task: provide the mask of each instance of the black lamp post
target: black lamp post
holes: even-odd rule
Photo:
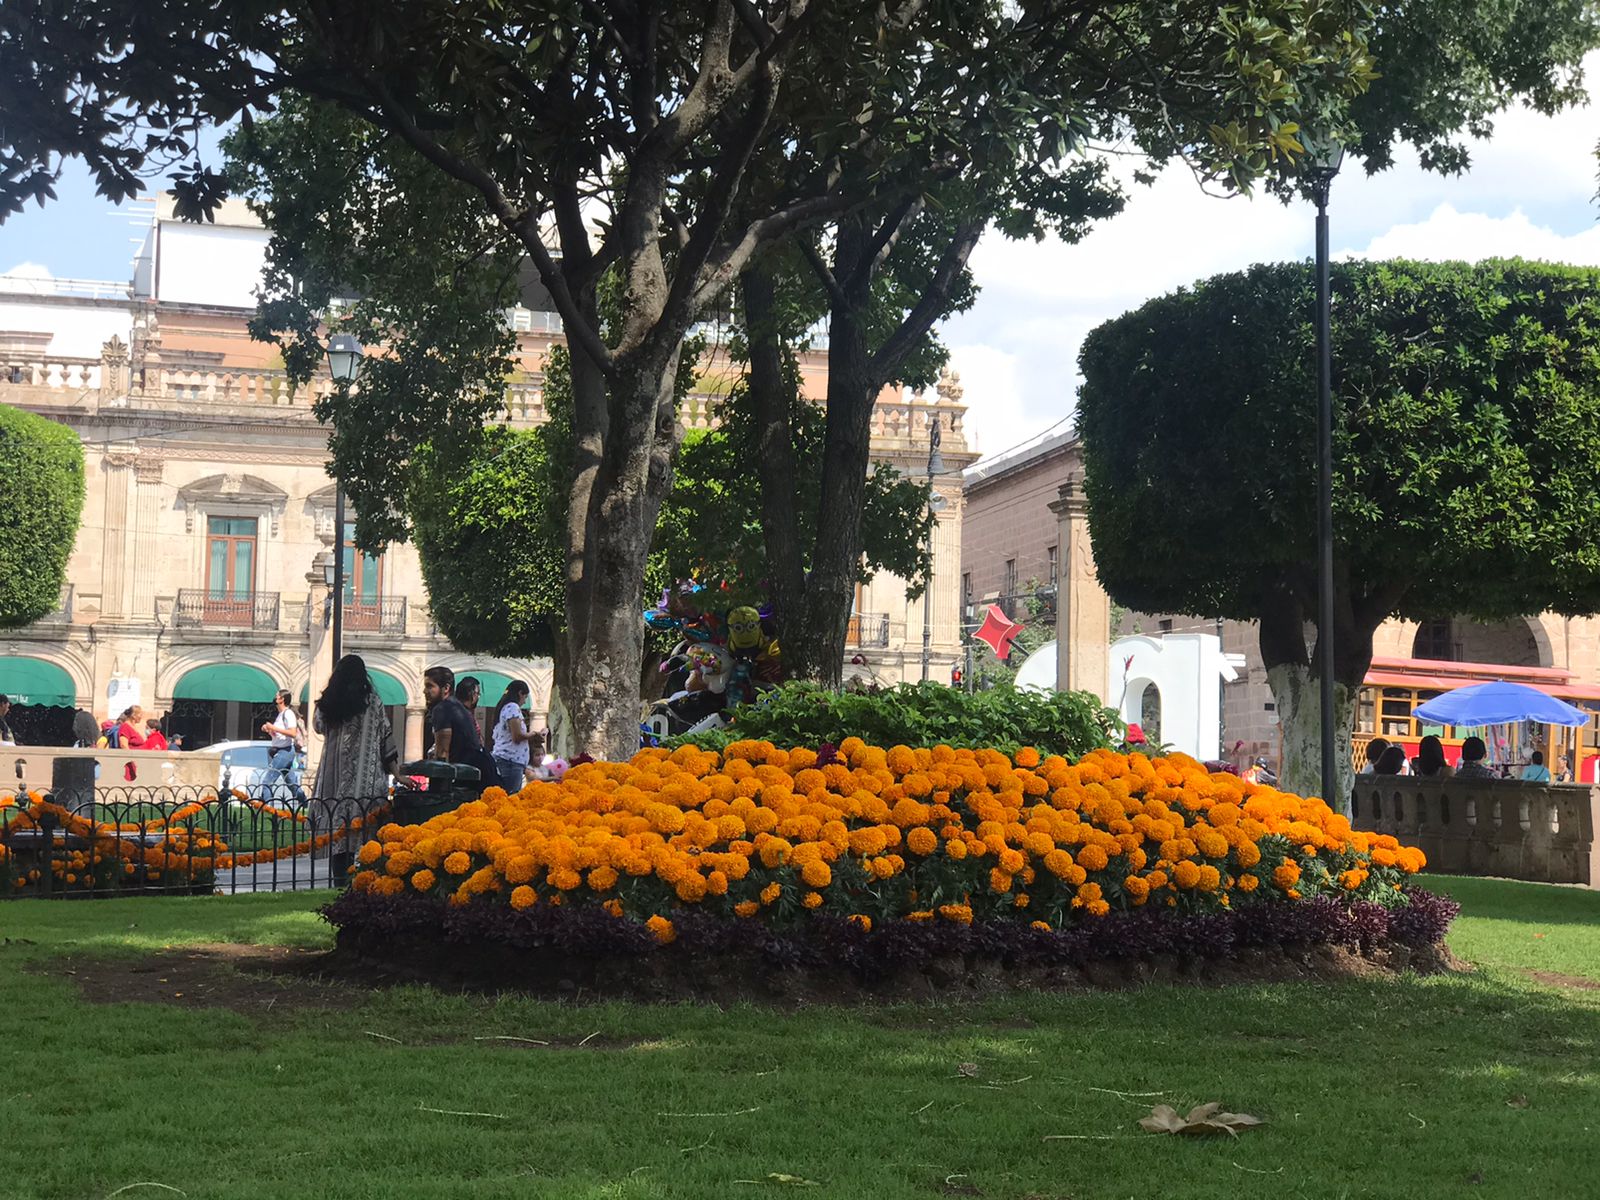
[[[344,571],[344,551],[345,507],[342,486],[336,479],[334,552],[331,585],[332,601],[332,656],[336,664],[342,656]],[[350,386],[358,377],[364,347],[352,336],[340,333],[331,339],[326,350],[331,375],[340,392],[341,400],[347,398]]]
[[[945,500],[934,490],[936,477],[944,472],[944,465],[940,449],[942,426],[940,415],[934,411],[930,423],[930,436],[927,472],[930,489],[929,510],[935,515],[945,507]],[[933,539],[937,524],[937,519],[930,525],[928,546],[930,567],[923,597],[923,630],[921,664],[921,681],[929,679],[931,651],[931,603],[933,591],[933,572],[932,567]]]
[[[1339,142],[1330,142],[1312,151],[1311,180],[1316,208],[1316,284],[1317,300],[1316,333],[1318,364],[1318,529],[1319,575],[1318,644],[1320,690],[1322,799],[1340,812],[1347,806],[1337,794],[1337,778],[1334,706],[1334,549],[1332,483],[1333,460],[1333,410],[1331,380],[1331,287],[1329,257],[1329,228],[1327,210],[1330,188],[1343,160],[1344,148]]]

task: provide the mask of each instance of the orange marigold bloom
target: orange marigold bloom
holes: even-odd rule
[[[738,917],[745,918],[752,916],[759,911],[759,905],[756,901],[746,900],[735,904],[733,910]]]
[[[1052,928],[1047,921],[1039,920],[1035,920],[1030,923],[1031,928],[1043,931],[1048,931]]]
[[[471,859],[467,854],[461,851],[456,851],[448,856],[444,862],[445,871],[453,875],[466,875],[471,868]]]
[[[1260,848],[1252,841],[1245,841],[1234,850],[1234,859],[1241,868],[1248,868],[1253,867],[1259,863],[1261,859]]]
[[[869,932],[872,928],[872,921],[870,917],[864,914],[852,914],[847,918],[850,923],[858,927],[864,932]]]
[[[1014,757],[1013,761],[1020,767],[1031,769],[1039,766],[1042,759],[1038,750],[1030,746],[1021,748]]]
[[[601,905],[602,909],[612,916],[619,918],[624,915],[623,905],[619,899],[613,898],[607,900]]]
[[[615,886],[619,879],[619,875],[615,868],[608,866],[600,866],[591,869],[587,875],[586,884],[593,891],[605,891]]]
[[[820,893],[813,891],[809,891],[804,896],[802,900],[802,905],[807,909],[814,909],[820,907],[823,902],[823,898]]]
[[[1198,890],[1208,893],[1217,891],[1221,884],[1221,875],[1218,869],[1214,866],[1207,864],[1199,867],[1199,879],[1197,885]]]
[[[801,878],[809,886],[813,888],[820,888],[827,887],[832,881],[832,872],[827,863],[818,860],[806,863],[801,869]]]
[[[357,856],[359,861],[364,865],[372,865],[382,854],[382,848],[380,843],[376,841],[368,841],[361,846]]]
[[[948,904],[939,906],[938,911],[939,916],[947,920],[962,924],[970,925],[973,920],[973,913],[971,907],[965,904]]]
[[[945,855],[955,861],[963,861],[968,855],[969,849],[965,841],[952,838],[945,843]]]
[[[989,877],[989,889],[998,894],[1003,894],[1011,890],[1013,879],[1012,875],[997,867],[991,869]]]
[[[905,837],[906,846],[914,853],[921,856],[930,855],[938,849],[938,838],[934,831],[924,826],[919,826],[908,831]]]
[[[1109,863],[1109,859],[1104,848],[1095,844],[1081,846],[1076,855],[1076,862],[1087,871],[1096,871],[1105,869]]]
[[[1172,880],[1180,889],[1189,890],[1195,888],[1200,881],[1201,875],[1199,866],[1193,862],[1186,859],[1177,863],[1173,869]]]
[[[1276,886],[1286,891],[1291,890],[1300,878],[1300,868],[1292,862],[1286,862],[1275,869],[1273,873],[1273,881]]]
[[[659,914],[650,916],[645,924],[660,944],[668,944],[675,940],[677,934],[671,921]]]
[[[436,877],[434,871],[424,868],[412,874],[410,881],[413,888],[419,892],[427,892],[435,885]]]
[[[513,909],[524,910],[536,904],[537,900],[537,895],[532,887],[526,885],[522,885],[513,889],[510,899],[510,903]]]
[[[1256,890],[1259,884],[1258,878],[1254,874],[1246,873],[1239,876],[1237,883],[1238,889],[1244,892],[1252,892]]]

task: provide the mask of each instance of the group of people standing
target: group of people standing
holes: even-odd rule
[[[424,672],[424,691],[428,709],[428,728],[433,739],[429,758],[477,767],[485,787],[497,784],[508,791],[519,791],[530,775],[534,750],[542,748],[544,734],[531,728],[527,708],[532,692],[527,682],[512,679],[495,705],[489,749],[484,745],[474,713],[481,698],[481,685],[475,677],[467,676],[458,681],[449,667],[433,667]]]

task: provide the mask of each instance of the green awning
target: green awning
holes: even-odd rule
[[[481,693],[480,704],[484,706],[492,706],[504,692],[510,681],[510,677],[499,672],[469,668],[456,669],[457,687],[462,677],[471,676],[481,683]]]
[[[261,704],[271,703],[278,689],[277,685],[264,671],[242,664],[212,664],[190,670],[178,681],[173,698],[218,701],[232,701]]]
[[[384,706],[404,706],[410,703],[406,690],[402,684],[390,674],[368,667],[369,678]],[[302,704],[308,703],[310,698],[309,683],[302,688],[300,699]]]
[[[14,704],[20,706],[30,705],[75,707],[77,702],[76,688],[67,672],[54,664],[36,658],[16,657],[0,657],[0,692]]]

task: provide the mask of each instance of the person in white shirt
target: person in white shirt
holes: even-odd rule
[[[525,709],[530,693],[529,684],[520,680],[511,680],[495,708],[495,721],[492,732],[492,753],[501,786],[509,793],[519,792],[525,781],[532,744],[540,738],[539,734],[529,729]]]
[[[264,781],[267,794],[271,795],[279,783],[285,783],[293,799],[303,800],[298,767],[299,720],[290,703],[291,695],[287,690],[281,690],[275,695],[276,715],[259,728],[269,739],[269,769]]]

